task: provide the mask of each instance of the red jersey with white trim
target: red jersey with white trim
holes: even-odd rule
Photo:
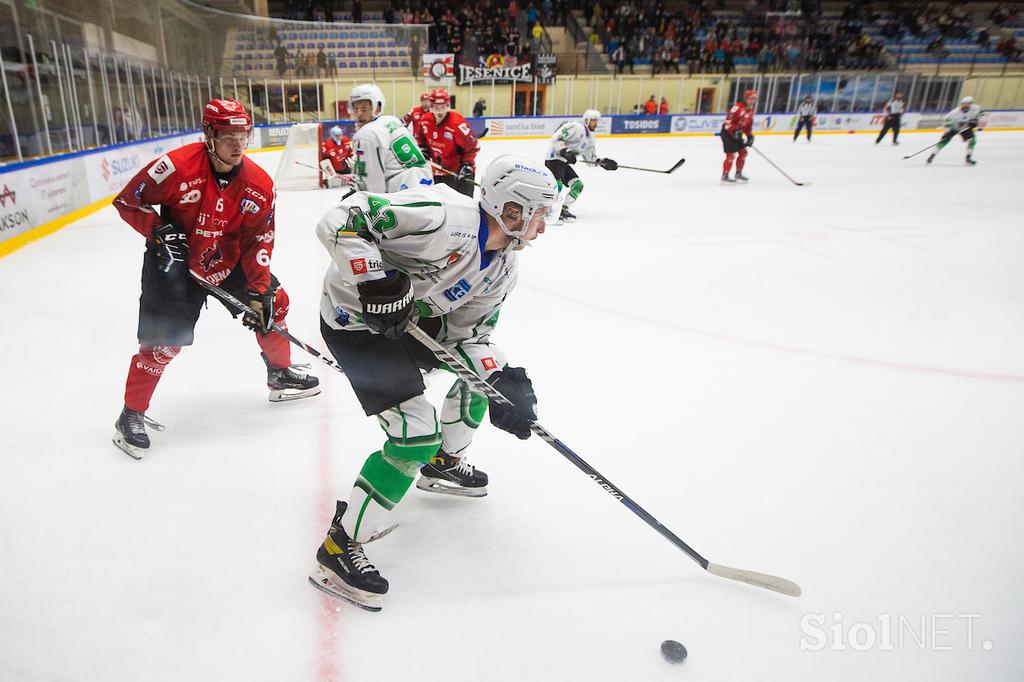
[[[754,114],[754,110],[747,107],[744,102],[737,102],[730,110],[725,121],[725,128],[728,133],[734,134],[739,130],[747,134],[752,134],[752,126]]]
[[[329,138],[322,143],[321,154],[321,158],[329,159],[336,173],[349,173],[350,170],[346,162],[353,154],[351,143],[348,137],[343,135],[340,144]]]
[[[428,152],[431,159],[450,172],[458,172],[463,163],[472,164],[475,173],[475,158],[479,150],[478,143],[463,115],[451,110],[439,124],[436,123],[436,119],[433,115],[423,116],[417,133],[417,137],[421,147]]]
[[[422,106],[417,106],[402,118],[403,122],[408,127],[411,122],[413,132],[418,131],[424,116],[430,113],[428,108],[426,111]]]
[[[189,267],[213,284],[220,284],[239,264],[245,273],[249,289],[262,293],[270,287],[270,263],[275,237],[275,192],[272,179],[258,165],[246,158],[229,174],[227,184],[223,187],[215,176],[204,142],[197,142],[183,146],[147,164],[126,186],[113,202],[123,219],[137,231],[148,238],[152,231],[169,220],[186,230],[189,249]]]

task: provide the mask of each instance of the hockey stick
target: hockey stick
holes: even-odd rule
[[[927,151],[932,148],[937,146],[942,143],[941,138],[939,141],[919,151],[909,155],[903,157],[904,160],[912,158]],[[950,138],[951,139],[965,132],[971,128],[968,127],[954,133]]]
[[[774,168],[795,185],[800,186],[810,185],[810,183],[796,181],[772,161],[761,151],[752,145],[749,147],[754,150]]]
[[[685,163],[686,159],[682,158],[668,170],[659,170],[650,168],[636,167],[620,164],[616,165],[618,169],[628,169],[649,172],[667,174],[671,174]],[[593,166],[600,165],[595,162],[584,161],[589,165]]]
[[[441,171],[442,173],[459,178],[459,173],[451,171],[447,169],[433,161],[429,161],[430,165],[437,170]],[[464,177],[460,179],[467,180],[475,186],[480,187],[481,185],[468,177]]]
[[[249,306],[219,287],[210,283],[194,271],[190,270],[190,274],[198,284],[210,292],[219,299],[229,304],[240,312],[259,318],[259,314]],[[273,322],[270,326],[270,330],[280,335],[330,367],[343,374],[344,370],[333,360],[294,336],[287,330]]]
[[[594,481],[599,486],[616,499],[708,572],[717,576],[734,580],[795,597],[801,594],[800,587],[787,579],[757,572],[736,569],[712,563],[698,553],[625,494],[536,421],[531,421],[530,429]],[[415,325],[410,325],[406,330],[412,335],[441,361],[445,363],[475,389],[486,394],[488,398],[502,404],[513,405],[510,401],[492,386],[480,378],[457,357],[442,346],[431,336]]]

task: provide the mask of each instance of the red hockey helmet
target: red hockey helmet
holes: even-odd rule
[[[756,90],[752,89],[747,89],[744,94],[744,100],[748,100],[752,98],[756,100],[758,98],[758,94]]]
[[[429,92],[425,92],[421,94],[421,103],[428,103],[431,99],[431,93]]]
[[[450,106],[450,95],[448,91],[442,88],[434,89],[430,94],[430,101],[431,105],[440,106]]]
[[[250,132],[253,126],[251,117],[244,107],[239,102],[232,100],[214,99],[207,103],[203,111],[202,126],[204,131],[208,136],[214,131]]]

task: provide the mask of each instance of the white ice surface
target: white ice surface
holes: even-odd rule
[[[715,563],[782,575],[802,585],[804,596],[793,599],[708,575],[536,437],[524,443],[485,424],[473,449],[474,462],[491,475],[490,496],[472,501],[411,491],[396,512],[400,530],[366,549],[393,587],[380,614],[362,612],[315,591],[305,580],[337,497],[346,499],[355,473],[383,435],[361,412],[344,377],[315,365],[325,391],[315,399],[280,405],[267,403],[264,370],[253,338],[215,302],[203,313],[194,344],[176,359],[158,388],[149,414],[167,426],[143,461],[132,461],[110,443],[134,340],[142,241],[109,207],[0,260],[3,306],[0,459],[0,680],[547,681],[1024,680],[1024,540],[1024,221],[1020,218],[1024,133],[981,133],[975,168],[964,167],[962,143],[954,140],[932,167],[901,157],[936,140],[934,135],[906,134],[900,147],[874,146],[869,135],[817,136],[812,144],[764,136],[757,145],[808,188],[793,187],[754,153],[748,161],[749,186],[719,186],[721,147],[715,138],[600,139],[598,153],[628,164],[667,167],[683,155],[688,162],[672,176],[576,166],[586,184],[574,223],[552,228],[523,255],[520,285],[507,304],[495,340],[534,378],[543,424],[698,551]],[[292,332],[320,348],[317,306],[326,259],[312,228],[337,191],[281,193],[273,268],[290,293]],[[804,614],[823,614],[827,626],[891,620],[894,649],[801,651]],[[485,141],[480,165],[502,152],[542,155],[544,141]],[[665,664],[658,647],[668,637],[685,643],[690,656],[680,668]],[[450,380],[433,376],[430,393],[438,399]],[[276,152],[250,157],[273,172]]]

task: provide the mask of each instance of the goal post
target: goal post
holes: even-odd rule
[[[323,174],[320,166],[321,156],[322,124],[313,122],[295,124],[290,127],[284,148],[274,178],[275,187],[279,190],[312,190],[322,188]]]

